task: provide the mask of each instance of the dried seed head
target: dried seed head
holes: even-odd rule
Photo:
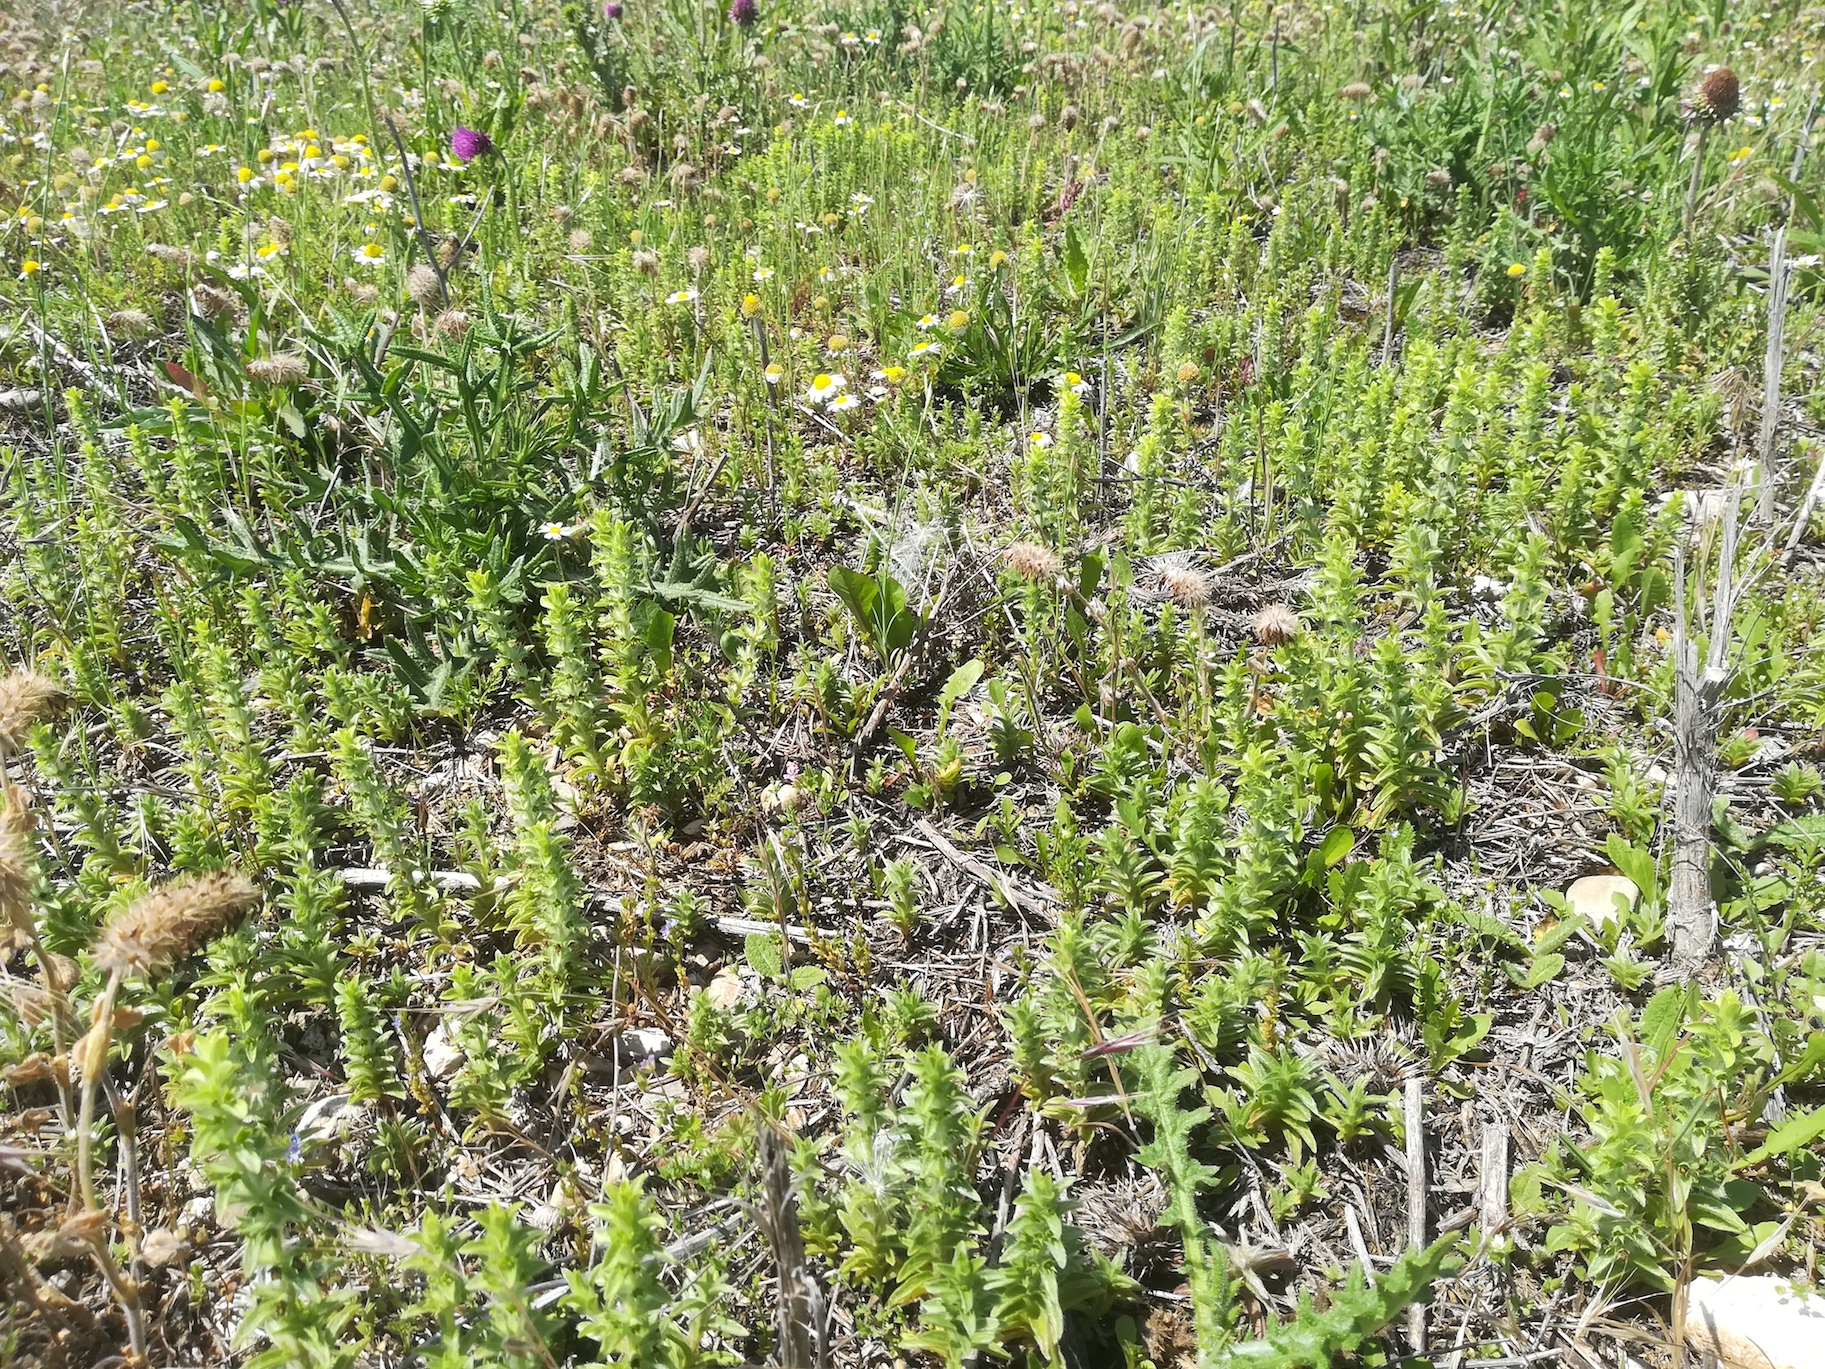
[[[589,251],[593,243],[593,236],[587,228],[577,228],[568,234],[568,244],[570,251],[574,254],[581,254]]]
[[[378,299],[378,288],[371,284],[357,281],[352,278],[346,278],[343,283],[345,289],[352,299],[361,304],[371,304]]]
[[[251,378],[264,384],[278,386],[290,386],[300,384],[309,378],[309,365],[305,359],[296,355],[283,353],[255,359],[247,364],[246,371]]]
[[[1258,642],[1266,646],[1273,646],[1289,641],[1299,633],[1301,626],[1298,615],[1285,603],[1274,603],[1265,606],[1257,613],[1252,625],[1254,634]]]
[[[1369,98],[1372,92],[1371,88],[1367,83],[1359,82],[1354,82],[1341,87],[1337,93],[1339,98],[1350,103],[1358,103]]]
[[[1452,183],[1452,177],[1450,171],[1442,168],[1436,168],[1426,174],[1425,179],[1428,185],[1437,189],[1449,188]]]
[[[710,261],[710,252],[707,247],[699,245],[691,248],[687,255],[687,264],[694,275],[700,275],[708,265]]]
[[[36,823],[22,791],[8,784],[0,793],[0,918],[25,941],[31,941],[34,930],[30,908],[30,899],[37,865],[30,835]]]
[[[470,327],[470,317],[460,310],[445,310],[433,320],[433,330],[442,337],[453,340],[461,338]]]
[[[146,254],[158,260],[178,268],[186,270],[195,265],[197,259],[188,249],[160,243],[150,243],[143,248]]]
[[[1169,565],[1160,571],[1162,583],[1173,601],[1181,607],[1190,610],[1201,610],[1209,601],[1213,587],[1212,577],[1205,571],[1189,565]]]
[[[1061,561],[1056,552],[1041,544],[1023,541],[1011,544],[1004,552],[1004,558],[1009,566],[1024,579],[1035,582],[1050,582],[1056,578],[1061,568]]]
[[[212,285],[199,284],[192,291],[193,307],[198,316],[211,323],[220,323],[234,319],[238,314],[239,302],[235,295]]]
[[[107,325],[110,331],[119,334],[131,336],[143,336],[150,333],[155,326],[152,317],[144,311],[136,309],[122,309],[107,316]]]
[[[92,958],[101,969],[154,978],[239,923],[260,901],[260,892],[246,877],[230,872],[219,872],[168,884],[141,897],[112,919],[91,949]]]
[[[1066,104],[1061,111],[1058,120],[1059,126],[1067,132],[1072,130],[1076,127],[1080,117],[1079,111],[1075,105]]]
[[[289,246],[292,240],[292,228],[288,221],[278,216],[274,216],[269,219],[267,227],[267,232],[273,243],[282,247]]]
[[[1708,74],[1700,86],[1693,107],[1694,116],[1701,122],[1713,123],[1727,120],[1738,111],[1740,104],[1740,83],[1737,75],[1731,67],[1720,67]]]
[[[407,273],[405,284],[406,294],[423,309],[436,309],[442,302],[442,285],[436,270],[424,263],[417,263]]]
[[[635,270],[650,276],[657,274],[659,263],[658,255],[648,250],[639,250],[632,254],[631,263]]]
[[[29,669],[20,669],[0,677],[0,756],[16,753],[27,744],[31,729],[35,724],[52,716],[69,698],[60,682],[42,673]]]

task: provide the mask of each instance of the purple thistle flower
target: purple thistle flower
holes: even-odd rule
[[[489,153],[493,150],[493,145],[486,133],[466,127],[460,126],[453,131],[450,141],[451,151],[457,158],[465,163]]]
[[[604,20],[611,22],[619,22],[623,14],[623,6],[620,0],[604,0],[603,9]]]
[[[730,21],[741,27],[748,27],[758,20],[758,7],[757,0],[730,0],[728,15]]]

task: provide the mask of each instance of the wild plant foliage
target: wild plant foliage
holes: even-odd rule
[[[0,1356],[50,1364],[754,1365],[1301,1365],[1509,1355],[1548,1315],[1676,1326],[1692,1276],[1744,1267],[1811,1277],[1824,1106],[1819,481],[1818,14],[1633,7],[902,5],[633,0],[244,3],[69,11],[4,22],[0,120],[0,1071]]]

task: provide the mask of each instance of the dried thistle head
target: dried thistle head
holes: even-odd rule
[[[193,307],[198,316],[210,323],[221,323],[230,321],[237,317],[239,310],[239,299],[230,292],[209,284],[199,284],[191,291]]]
[[[281,353],[252,360],[246,366],[246,372],[253,379],[264,384],[279,386],[288,386],[300,384],[309,378],[309,365],[305,359],[297,355]]]
[[[122,309],[108,314],[106,321],[109,330],[114,333],[127,336],[144,336],[152,332],[155,324],[151,316],[144,311],[136,309]]]
[[[24,793],[13,786],[0,787],[0,918],[20,937],[29,942],[35,932],[30,910],[30,897],[35,879],[36,863],[31,837],[35,824],[34,816],[27,806]]]
[[[1200,610],[1209,602],[1214,586],[1214,580],[1208,573],[1193,565],[1172,564],[1160,569],[1161,580],[1169,596],[1182,608],[1195,611]]]
[[[114,917],[91,948],[92,959],[103,970],[154,978],[235,926],[261,901],[258,888],[243,876],[230,872],[219,872],[173,882],[144,895]]]
[[[32,726],[52,716],[67,700],[68,696],[62,685],[52,678],[36,670],[20,669],[0,677],[0,756],[14,754],[26,746]]]
[[[188,270],[196,264],[196,256],[187,249],[160,243],[145,244],[144,250],[148,256],[182,270]]]
[[[438,308],[443,300],[443,287],[437,271],[427,264],[422,262],[414,265],[408,272],[405,281],[405,289],[408,297],[422,308],[429,310]]]
[[[1740,108],[1740,80],[1732,68],[1724,65],[1709,73],[1700,85],[1692,103],[1691,110],[1694,119],[1703,123],[1720,123],[1732,117]]]
[[[1339,98],[1349,103],[1359,103],[1369,98],[1372,93],[1372,89],[1367,83],[1359,82],[1353,82],[1340,88],[1337,93]]]
[[[1274,646],[1289,641],[1299,633],[1301,626],[1298,615],[1285,603],[1274,603],[1264,606],[1257,614],[1251,626],[1257,641],[1264,646]]]
[[[470,327],[470,317],[460,310],[446,310],[437,315],[433,322],[433,331],[445,338],[453,340],[460,339]]]
[[[588,252],[593,245],[593,236],[588,228],[578,228],[571,231],[568,236],[568,245],[571,252],[579,255]]]
[[[1050,582],[1056,578],[1061,568],[1061,561],[1056,552],[1039,543],[1020,541],[1012,544],[1002,553],[1006,562],[1021,578],[1035,582]]]

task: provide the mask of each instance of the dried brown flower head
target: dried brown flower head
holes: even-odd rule
[[[1253,632],[1258,642],[1266,646],[1274,646],[1290,640],[1299,634],[1301,626],[1298,615],[1285,603],[1273,603],[1263,607],[1257,614],[1252,625]]]
[[[196,264],[196,256],[187,249],[160,243],[145,244],[144,250],[147,255],[181,270],[187,270]]]
[[[111,332],[131,336],[143,336],[150,333],[155,325],[151,316],[144,311],[136,309],[123,309],[111,313],[107,316],[106,323]]]
[[[297,355],[281,353],[252,360],[246,366],[247,375],[264,384],[279,386],[288,386],[300,384],[309,378],[309,365],[305,359]]]
[[[408,271],[405,282],[406,294],[420,307],[428,310],[438,308],[443,302],[443,287],[437,271],[427,264],[422,262],[415,265]]]
[[[234,319],[239,313],[239,299],[230,292],[209,284],[198,284],[192,291],[193,308],[198,316],[210,323],[222,323]]]
[[[0,919],[29,943],[34,931],[30,909],[30,897],[34,881],[36,861],[30,835],[36,823],[22,791],[9,785],[0,790]]]
[[[659,259],[656,253],[648,250],[637,250],[632,254],[631,263],[635,270],[650,277],[657,274],[659,266]]]
[[[1036,582],[1050,582],[1056,578],[1061,568],[1061,561],[1057,553],[1042,544],[1023,541],[1011,544],[1003,553],[1006,563],[1023,579]]]
[[[1700,122],[1715,123],[1727,120],[1737,112],[1740,106],[1740,81],[1733,69],[1727,66],[1718,68],[1707,75],[1698,90],[1692,106],[1693,116]]]
[[[91,949],[92,959],[103,970],[154,978],[235,926],[260,902],[260,892],[249,879],[231,872],[219,872],[173,882],[144,895],[113,918]]]
[[[470,317],[460,310],[446,310],[436,316],[432,323],[433,331],[443,337],[451,340],[460,339],[470,327]]]
[[[1368,99],[1372,93],[1372,89],[1367,83],[1359,82],[1354,82],[1341,87],[1337,93],[1339,98],[1352,103],[1357,103]]]
[[[593,244],[593,236],[588,228],[578,228],[571,231],[568,237],[568,244],[570,251],[574,254],[582,254],[588,252]]]
[[[68,696],[62,685],[54,679],[36,670],[20,669],[0,677],[0,756],[16,753],[27,744],[31,729],[35,724],[52,716],[67,700]]]
[[[269,219],[267,226],[267,232],[272,242],[284,248],[292,243],[293,231],[289,222],[281,217],[274,216]]]
[[[1209,602],[1214,585],[1212,577],[1206,572],[1194,566],[1174,564],[1164,567],[1160,572],[1162,582],[1167,592],[1176,604],[1188,610],[1200,610]]]

